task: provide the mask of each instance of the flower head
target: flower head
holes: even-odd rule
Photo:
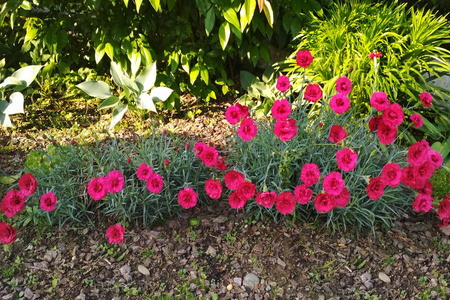
[[[304,99],[313,102],[317,102],[323,95],[322,91],[319,85],[317,84],[308,84],[305,90],[304,95]]]
[[[222,190],[223,188],[221,183],[220,180],[208,179],[205,183],[205,190],[208,196],[213,199],[219,199],[222,193]]]
[[[426,140],[422,140],[422,141],[417,142],[410,146],[408,150],[408,159],[407,157],[408,163],[409,163],[413,166],[419,166],[423,164],[425,162],[429,160],[430,156],[430,148],[429,144]]]
[[[162,190],[164,183],[164,181],[161,175],[157,173],[153,173],[151,177],[149,179],[146,184],[147,189],[151,192],[154,193],[158,193]]]
[[[241,110],[236,106],[229,106],[225,114],[226,120],[232,125],[236,124],[236,123],[240,122],[241,112]]]
[[[216,168],[222,171],[225,171],[227,169],[227,165],[225,163],[225,158],[223,157],[219,157],[215,166]]]
[[[431,196],[433,191],[433,186],[432,182],[428,181],[427,181],[424,187],[418,190],[418,192],[422,194],[429,195]]]
[[[422,211],[427,212],[431,210],[432,208],[432,201],[434,198],[433,196],[433,198],[429,195],[419,193],[415,199],[414,203],[413,204],[413,210],[418,211]]]
[[[336,157],[338,168],[346,172],[352,171],[356,166],[358,158],[358,156],[356,152],[352,149],[348,148],[343,149],[336,152]]]
[[[382,120],[383,119],[382,115],[377,115],[379,116],[372,117],[369,121],[369,131],[372,132],[377,131],[378,127],[378,126]]]
[[[382,53],[380,52],[377,53],[374,49],[374,51],[372,53],[368,54],[368,56],[370,59],[379,58],[377,57],[382,57]]]
[[[256,197],[255,200],[258,204],[268,208],[272,207],[276,200],[277,195],[276,192],[272,191],[267,191],[265,192],[258,192]]]
[[[383,194],[384,193],[384,189],[386,186],[381,177],[374,177],[369,180],[369,183],[367,187],[366,186],[366,191],[370,199],[373,200],[379,199]]]
[[[282,214],[289,214],[293,212],[295,208],[296,202],[295,197],[292,193],[288,192],[283,192],[276,196],[276,209]]]
[[[136,173],[137,177],[140,179],[144,180],[148,180],[151,176],[153,173],[153,169],[144,162],[139,166],[139,167]]]
[[[26,196],[20,191],[16,190],[11,190],[6,193],[6,194],[1,203],[0,210],[4,213],[6,217],[12,217],[17,213],[22,212],[25,207]]]
[[[95,200],[100,200],[106,197],[108,191],[107,186],[107,184],[104,177],[100,176],[99,178],[94,178],[90,180],[87,187],[88,193],[91,198]]]
[[[421,116],[417,113],[415,113],[411,115],[410,118],[412,122],[416,128],[419,128],[423,126],[423,120]]]
[[[207,147],[202,151],[201,158],[202,162],[207,166],[212,167],[216,165],[219,157],[218,151],[213,147]]]
[[[385,92],[374,92],[371,97],[370,102],[371,106],[375,108],[378,111],[383,111],[390,105],[390,101],[388,100],[387,95]]]
[[[178,196],[178,202],[183,208],[188,209],[194,207],[197,203],[197,194],[193,189],[189,187],[185,187],[183,190],[179,191]]]
[[[245,178],[245,176],[241,173],[237,171],[233,170],[230,170],[229,172],[224,175],[224,176],[226,187],[232,190],[236,190],[241,182],[244,182]]]
[[[124,238],[125,229],[124,228],[121,224],[115,224],[117,225],[112,225],[107,229],[106,234],[107,239],[108,237],[108,241],[110,244],[117,243],[122,243]]]
[[[325,176],[323,182],[323,187],[326,192],[335,196],[340,194],[345,185],[345,183],[340,172],[332,172]]]
[[[234,192],[230,194],[229,199],[229,205],[233,208],[237,209],[241,209],[245,206],[247,199],[243,198],[238,192]]]
[[[303,204],[307,204],[312,198],[313,192],[310,188],[309,190],[307,184],[304,184],[296,186],[294,193],[296,199],[298,203]]]
[[[334,201],[334,205],[337,207],[344,207],[349,204],[350,199],[350,195],[347,187],[344,187],[339,195],[336,195]]]
[[[336,144],[343,140],[347,135],[344,129],[339,125],[332,125],[328,139],[335,144]]]
[[[243,119],[247,118],[249,114],[248,111],[249,111],[249,107],[247,106],[241,105],[240,103],[236,103],[237,104],[235,106],[239,109],[240,117]]]
[[[308,68],[313,61],[313,56],[312,56],[310,51],[308,50],[301,50],[297,52],[296,57],[296,64],[301,67],[306,68]]]
[[[345,112],[349,109],[350,105],[350,101],[345,94],[337,94],[333,96],[330,101],[330,106],[337,114],[341,114]]]
[[[421,101],[425,107],[431,107],[432,97],[430,93],[426,92],[422,92],[419,97]]]
[[[194,145],[194,152],[196,153],[196,157],[199,158],[201,157],[203,151],[207,146],[206,144],[202,142],[199,142]]]
[[[105,179],[108,192],[113,193],[120,192],[123,188],[125,185],[123,174],[119,171],[115,170],[109,172]]]
[[[273,116],[275,120],[279,121],[283,121],[287,120],[292,110],[290,105],[288,101],[286,99],[282,99],[280,100],[276,100],[273,105],[271,111]]]
[[[274,130],[274,134],[278,137],[283,141],[287,141],[292,139],[297,133],[298,128],[297,128],[295,119],[292,119],[292,118],[285,121],[280,121],[276,122]]]
[[[0,242],[3,244],[8,244],[14,242],[16,238],[16,229],[10,225],[4,222],[0,222]]]
[[[55,208],[57,202],[57,198],[52,191],[47,193],[41,196],[40,201],[40,206],[42,210],[47,211],[53,211]]]
[[[326,193],[319,193],[314,199],[313,201],[315,205],[315,209],[319,212],[324,213],[328,212],[334,209],[335,205],[335,198],[332,194]]]
[[[247,200],[253,198],[254,194],[255,196],[256,189],[256,185],[250,182],[246,181],[240,183],[236,191],[236,192],[240,194],[241,197]]]
[[[385,184],[395,188],[399,185],[401,178],[402,173],[401,171],[401,167],[396,163],[387,163],[383,168],[381,173],[381,177],[383,181]]]
[[[432,149],[430,149],[429,161],[434,168],[440,168],[443,162],[443,159],[441,153]]]
[[[253,119],[249,118],[247,118],[242,121],[238,130],[237,129],[238,134],[242,139],[244,141],[249,141],[254,138],[257,133],[258,128],[257,127],[254,123]]]
[[[379,138],[380,143],[387,145],[393,142],[395,139],[397,135],[397,128],[396,126],[384,121],[384,117],[383,119],[382,117],[377,127],[377,131],[376,132]]]
[[[441,219],[446,219],[450,218],[450,195],[446,195],[448,196],[440,202],[437,213]]]
[[[316,164],[312,163],[307,163],[302,167],[300,179],[304,182],[307,187],[311,186],[319,181],[320,176],[320,172],[318,167]]]
[[[37,186],[37,182],[34,177],[31,173],[27,173],[23,174],[19,180],[19,181],[18,185],[21,191],[25,196],[29,196],[33,194],[36,190]]]
[[[350,79],[344,76],[339,78],[338,79],[336,82],[336,91],[341,94],[346,95],[347,95],[351,92],[352,86]]]
[[[404,114],[401,105],[397,103],[393,103],[388,106],[383,112],[383,119],[385,123],[389,123],[392,125],[396,126],[400,125],[403,121],[404,117]]]
[[[287,91],[291,86],[290,84],[289,77],[282,75],[277,79],[276,87],[279,91],[283,93]]]

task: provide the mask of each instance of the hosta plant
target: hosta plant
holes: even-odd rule
[[[1,98],[0,99],[0,125],[6,127],[13,127],[9,116],[15,114],[20,113],[24,113],[24,96],[20,91],[24,90],[27,87],[32,83],[42,66],[38,65],[31,65],[22,68],[16,71],[10,76],[5,79],[0,85]],[[7,99],[9,94],[9,102]]]
[[[129,108],[134,109],[136,108],[149,110],[153,112],[157,112],[155,105],[156,102],[164,102],[172,94],[172,89],[163,86],[159,87],[154,87],[156,79],[156,61],[145,67],[134,79],[134,75],[130,78],[121,68],[118,63],[111,61],[111,73],[113,81],[118,85],[117,94],[113,93],[108,83],[101,81],[86,81],[76,86],[92,97],[98,98],[103,100],[98,109],[100,110],[104,109],[113,108],[112,116],[110,126],[110,130],[120,121]]]

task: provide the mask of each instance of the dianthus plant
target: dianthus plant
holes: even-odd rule
[[[253,103],[239,103],[229,108],[225,116],[236,130],[231,139],[233,148],[228,161],[241,176],[243,182],[250,182],[256,186],[254,201],[236,189],[231,189],[229,198],[230,206],[245,209],[248,213],[260,216],[267,214],[274,216],[292,214],[296,217],[306,218],[313,216],[326,218],[326,223],[336,228],[354,223],[359,227],[373,227],[377,221],[389,225],[394,218],[411,206],[415,197],[415,189],[420,196],[434,170],[439,167],[439,162],[434,164],[425,148],[420,166],[410,166],[407,160],[407,150],[399,147],[398,138],[402,133],[396,129],[406,118],[402,107],[396,103],[391,104],[384,93],[375,93],[370,115],[361,119],[356,108],[351,106],[348,96],[352,88],[351,80],[344,76],[338,79],[334,92],[325,95],[319,85],[309,81],[304,74],[313,59],[308,50],[297,53],[297,64],[303,75],[303,82],[299,93],[292,92],[288,84],[279,92],[269,113],[257,120],[245,113],[249,110],[251,116]],[[413,208],[431,209],[431,196],[418,199],[424,204],[416,204]]]

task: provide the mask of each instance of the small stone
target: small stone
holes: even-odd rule
[[[380,272],[378,275],[379,279],[380,279],[384,282],[386,283],[390,283],[391,281],[389,276],[383,272]]]
[[[75,296],[75,300],[85,300],[86,298],[85,294],[82,292],[76,297]]]
[[[144,275],[147,276],[151,275],[150,274],[149,270],[143,265],[138,265],[138,271]]]
[[[269,285],[267,285],[265,289],[266,291],[270,291],[271,290],[271,286]]]
[[[34,294],[31,290],[32,289],[26,288],[24,292],[24,297],[29,299],[33,298]]]
[[[249,273],[244,277],[243,283],[244,287],[251,289],[249,290],[253,289],[254,285],[259,283],[259,279],[255,274]]]
[[[233,279],[233,283],[238,286],[241,286],[242,284],[242,278],[238,277],[237,277]]]
[[[125,280],[129,281],[133,278],[132,277],[130,273],[131,273],[131,268],[127,265],[125,265],[120,268],[120,271]]]
[[[286,267],[286,263],[279,258],[277,258],[277,264],[278,264],[284,269]]]
[[[206,254],[208,254],[212,256],[215,256],[216,254],[216,249],[214,247],[210,246],[209,246],[206,252]]]
[[[318,300],[325,300],[325,296],[321,294],[318,296]]]
[[[233,286],[234,285],[230,284],[228,285],[227,286],[227,290],[230,291],[232,290]]]
[[[372,277],[373,276],[369,273],[367,272],[363,274],[360,277],[362,281],[366,288],[370,288],[369,289],[373,287],[373,285],[371,281]]]

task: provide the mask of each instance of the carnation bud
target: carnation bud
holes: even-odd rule
[[[169,165],[169,161],[167,158],[164,163],[166,167],[167,166]]]
[[[26,133],[25,136],[27,139],[29,137],[28,133]]]
[[[350,73],[351,72],[355,69],[351,66],[350,68],[349,68]]]
[[[3,161],[6,157],[4,154],[2,157]]]
[[[71,142],[71,145],[74,145],[75,143],[75,141],[73,139]]]
[[[167,130],[165,128],[163,131],[163,134],[167,134]]]
[[[131,163],[131,158],[127,158],[127,162],[130,163]]]
[[[178,148],[174,149],[178,152],[180,151]]]
[[[324,125],[320,122],[318,126],[322,128],[323,126]]]
[[[188,149],[190,148],[190,145],[188,144],[186,144],[185,148]]]
[[[52,141],[52,144],[55,145],[56,145],[56,141]]]
[[[185,135],[188,133],[185,131],[183,131],[182,134]]]

